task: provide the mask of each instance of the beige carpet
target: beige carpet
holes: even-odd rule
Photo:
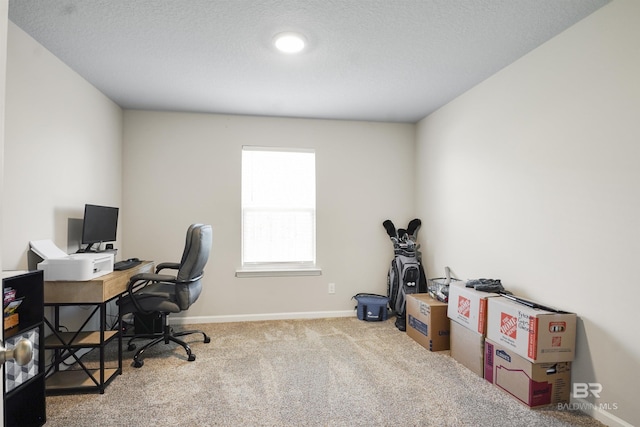
[[[335,426],[602,426],[599,422],[579,412],[563,411],[552,408],[531,410],[477,376],[444,353],[430,353],[394,327],[392,320],[378,323],[360,321],[355,318],[281,321],[195,325],[213,337],[211,343],[193,342],[191,346],[198,359],[188,363],[181,347],[160,345],[146,353],[144,366],[138,369],[131,366],[131,353],[125,351],[124,372],[109,385],[104,394],[84,394],[47,397],[47,427],[64,426]],[[93,353],[84,357],[90,361]]]

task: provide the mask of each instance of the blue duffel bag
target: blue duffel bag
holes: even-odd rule
[[[382,321],[387,320],[388,314],[388,306],[389,298],[385,296],[367,293],[359,293],[351,298],[356,300],[358,303],[356,307],[358,319],[366,321]]]

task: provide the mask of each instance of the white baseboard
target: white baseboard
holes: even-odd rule
[[[611,410],[615,410],[615,406],[610,404],[595,404],[583,399],[573,398],[570,404],[570,408],[579,410],[610,427],[633,427],[633,425],[618,417],[611,412],[605,409],[611,407]]]
[[[169,316],[169,324],[184,324],[223,323],[274,320],[309,319],[344,317],[355,317],[357,313],[353,310],[346,310],[344,311],[330,311],[308,312],[275,313],[253,314],[227,315],[217,316],[174,317]]]

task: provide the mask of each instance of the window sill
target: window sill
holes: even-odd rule
[[[276,277],[299,276],[318,276],[322,274],[322,270],[316,266],[312,268],[289,268],[271,269],[265,268],[243,269],[236,270],[235,276],[240,278],[259,277]]]

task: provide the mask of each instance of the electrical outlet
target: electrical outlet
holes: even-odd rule
[[[328,293],[331,294],[335,294],[335,283],[329,283],[328,286]]]

